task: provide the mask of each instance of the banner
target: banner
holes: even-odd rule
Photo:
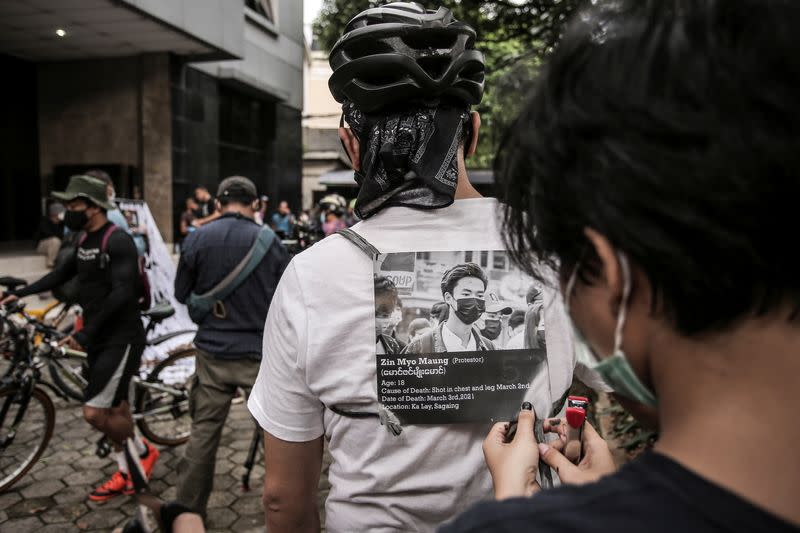
[[[162,322],[147,336],[152,339],[165,334],[188,329],[187,333],[166,341],[156,346],[148,346],[143,355],[142,370],[146,371],[165,358],[168,352],[178,347],[192,342],[197,327],[191,320],[185,306],[177,301],[174,296],[174,284],[176,273],[176,266],[172,256],[159,231],[148,205],[144,201],[121,199],[115,200],[127,220],[131,228],[141,234],[146,240],[147,273],[149,278],[153,305],[164,302],[169,303],[175,310],[175,314]],[[194,370],[192,360],[192,367],[185,369],[191,374]]]

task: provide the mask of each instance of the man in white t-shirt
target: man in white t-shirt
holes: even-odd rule
[[[326,502],[326,530],[333,532],[431,531],[475,502],[491,496],[491,482],[480,447],[490,424],[407,425],[398,436],[387,432],[375,418],[343,416],[337,407],[374,408],[377,403],[376,376],[376,317],[373,260],[342,235],[332,235],[293,259],[275,292],[266,324],[262,365],[247,406],[265,431],[265,474],[264,501],[268,531],[275,533],[319,530],[316,495],[325,438],[332,460],[329,471],[330,492]],[[370,9],[352,20],[347,29],[357,28],[359,39],[342,38],[330,53],[334,72],[330,83],[334,96],[342,102],[349,129],[339,129],[360,186],[356,210],[363,221],[351,228],[382,253],[429,251],[502,250],[498,223],[501,207],[495,199],[482,198],[469,181],[463,158],[475,151],[481,119],[468,106],[479,103],[483,88],[482,56],[473,49],[474,31],[454,20],[446,8],[428,12],[407,2]],[[545,417],[572,383],[572,347],[560,299],[548,299],[548,371],[538,376],[526,398]],[[446,86],[413,84],[405,78],[376,85],[376,76],[402,70],[400,77],[420,75],[419,71],[402,66],[414,61],[412,43],[424,54],[432,46],[441,47],[440,27],[457,36],[450,67],[458,69],[470,64],[470,76],[454,74]],[[459,96],[461,104],[446,108],[439,99],[410,110],[381,114],[381,103],[398,105],[397,98]],[[368,42],[371,31],[378,40],[397,31],[406,32],[390,65],[380,63],[387,57],[386,47],[400,41],[386,38],[380,48]],[[360,84],[361,76],[371,76],[372,84]],[[380,49],[383,57],[368,57],[371,52]]]

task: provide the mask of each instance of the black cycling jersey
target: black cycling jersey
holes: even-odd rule
[[[105,254],[101,253],[102,238],[111,223],[109,222],[96,231],[88,233],[83,243],[78,246],[75,261],[69,261],[31,285],[14,292],[17,296],[25,296],[54,289],[76,275],[78,276],[79,291],[78,302],[83,310],[85,329],[75,335],[75,339],[85,347],[94,350],[106,346],[144,343],[145,339],[138,302],[138,293],[140,285],[137,251],[132,239],[124,230],[115,230],[108,239]]]

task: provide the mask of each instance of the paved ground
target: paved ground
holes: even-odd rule
[[[98,458],[95,454],[95,443],[98,437],[81,418],[79,405],[58,400],[57,405],[56,428],[45,455],[24,478],[8,491],[0,495],[0,530],[4,533],[44,533],[70,531],[107,531],[126,522],[134,512],[133,497],[121,496],[103,504],[87,502],[87,496],[93,487],[113,473],[117,466],[111,458]],[[252,491],[243,493],[240,480],[254,426],[244,404],[233,405],[223,436],[217,463],[213,492],[210,499],[207,524],[210,531],[264,532],[264,521],[260,497],[263,474],[262,460],[260,456],[251,478]],[[150,484],[154,493],[164,499],[174,498],[176,478],[175,468],[183,446],[172,448],[160,447],[161,453]]]

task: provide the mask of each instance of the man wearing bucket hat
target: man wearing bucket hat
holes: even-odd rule
[[[107,220],[107,211],[115,208],[108,200],[105,182],[89,176],[77,175],[71,177],[66,191],[52,193],[54,198],[63,202],[66,208],[64,219],[65,226],[72,231],[80,232],[74,260],[64,262],[43,278],[3,299],[0,304],[25,296],[51,290],[76,276],[78,280],[78,301],[83,311],[85,327],[62,342],[72,348],[87,351],[89,365],[83,410],[84,419],[114,442],[119,471],[88,495],[92,501],[102,502],[122,494],[132,494],[133,490],[122,448],[125,439],[132,438],[140,455],[145,472],[149,476],[160,452],[136,434],[128,403],[129,382],[138,370],[145,343],[145,336],[140,316],[139,299],[142,288],[136,248],[130,236]]]

